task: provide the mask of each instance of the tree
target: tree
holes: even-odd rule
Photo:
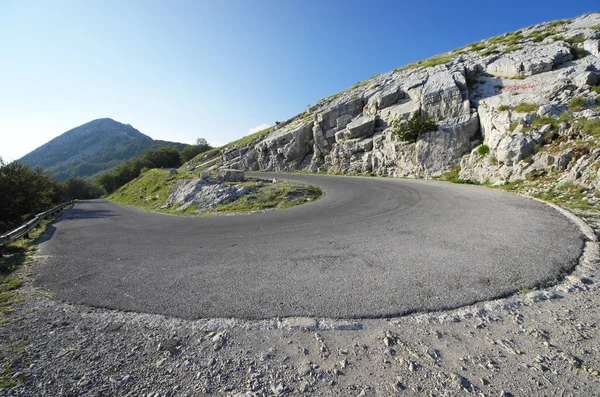
[[[199,137],[201,138],[197,138],[196,143],[197,146],[209,146],[208,142],[205,138]]]
[[[28,165],[16,161],[9,163],[5,163],[0,157],[0,188],[3,198],[0,202],[0,233],[5,231],[20,224],[24,221],[49,208],[60,198],[60,184],[54,180],[52,176],[38,167],[32,170]]]
[[[78,199],[92,199],[97,198],[102,196],[103,192],[102,188],[95,183],[89,181],[81,178],[69,178],[64,182],[65,190],[66,195],[69,200]]]
[[[180,153],[181,157],[182,162],[187,162],[197,156],[197,155],[205,152],[212,149],[211,145],[205,144],[207,145],[193,145],[185,147]]]

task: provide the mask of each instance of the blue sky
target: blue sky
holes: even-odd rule
[[[482,39],[544,21],[571,17],[600,10],[597,1],[508,1],[487,3],[479,1],[314,1],[310,0],[250,1],[51,1],[0,0],[0,156],[7,160],[16,159],[64,132],[93,119],[107,117],[130,124],[153,138],[191,143],[201,136],[216,146],[246,135],[250,129],[289,118],[316,101],[372,76]]]

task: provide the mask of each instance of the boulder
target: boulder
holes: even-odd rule
[[[388,107],[399,101],[397,100],[404,96],[400,94],[398,85],[392,85],[392,86],[383,90],[378,92],[369,98],[365,107],[365,114],[370,115],[374,115],[380,110]]]
[[[414,91],[413,95],[419,99],[421,103],[421,110],[426,114],[432,117],[436,121],[438,121],[470,114],[470,104],[465,92],[463,92],[457,84],[453,73],[444,65],[439,65],[431,70],[427,80],[419,91]]]
[[[572,59],[569,46],[564,43],[560,42],[547,45],[531,46],[506,54],[501,55],[493,60],[485,66],[486,72],[490,74],[509,78],[529,76],[549,71],[554,67]]]
[[[595,40],[592,39],[584,41],[583,45],[583,49],[588,52],[592,55],[596,57],[600,57],[600,40]]]
[[[349,123],[346,127],[346,134],[348,138],[354,138],[373,135],[375,127],[376,116],[362,116]]]
[[[244,181],[245,177],[244,171],[240,170],[232,169],[223,169],[219,170],[218,176],[224,180],[222,181],[233,182],[240,182]]]
[[[423,134],[417,141],[415,149],[415,157],[416,165],[426,176],[438,176],[454,165],[459,162],[462,156],[471,151],[471,139],[477,135],[479,128],[479,120],[476,113],[470,115],[448,120],[444,123],[439,125],[437,130]]]
[[[528,136],[518,135],[511,135],[503,138],[499,143],[496,149],[496,157],[498,162],[511,165],[521,160],[527,156],[533,153],[535,144]]]

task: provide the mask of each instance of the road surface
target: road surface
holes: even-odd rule
[[[453,308],[509,294],[554,278],[575,266],[583,248],[583,237],[578,228],[555,210],[539,202],[483,187],[417,180],[289,174],[278,177],[320,186],[327,194],[320,200],[290,209],[259,214],[228,216],[188,217],[146,212],[102,200],[80,201],[54,225],[53,236],[41,247],[46,259],[37,269],[36,284],[54,292],[57,298],[94,306],[191,318],[217,317],[255,319],[291,316],[313,316],[331,318],[369,318],[395,316],[412,312]]]

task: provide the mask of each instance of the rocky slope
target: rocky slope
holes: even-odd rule
[[[22,162],[34,167],[39,166],[53,173],[61,181],[73,176],[78,177],[90,176],[99,172],[115,167],[123,161],[141,155],[147,150],[167,146],[174,146],[181,149],[187,145],[179,143],[155,140],[139,131],[130,125],[121,123],[109,118],[104,118],[92,121],[70,130],[55,138],[19,159]]]
[[[460,178],[474,182],[503,184],[515,180],[549,175],[558,180],[596,188],[600,183],[597,171],[600,166],[600,120],[600,14],[596,13],[574,19],[540,24],[512,33],[502,35],[377,76],[314,104],[292,119],[278,124],[269,132],[245,146],[230,144],[222,150],[192,160],[188,166],[198,171],[220,167],[269,171],[301,171],[425,178],[440,176],[449,171],[460,172]],[[415,115],[429,116],[438,127],[420,134],[416,142],[402,142],[395,134],[397,125]]]

